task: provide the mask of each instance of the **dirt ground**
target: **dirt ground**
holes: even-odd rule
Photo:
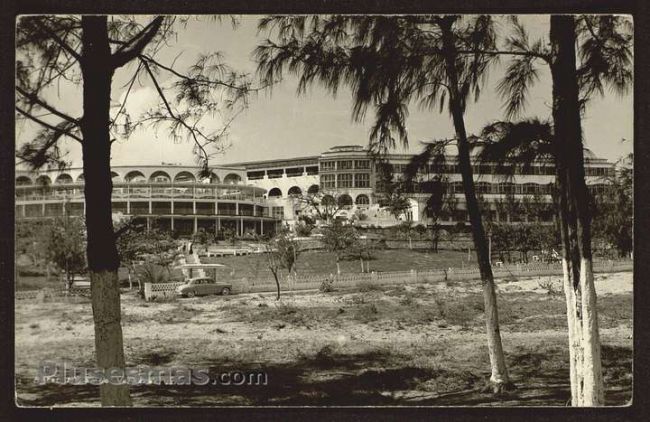
[[[511,378],[517,389],[497,398],[485,389],[490,370],[484,330],[482,294],[478,282],[439,283],[375,288],[366,285],[359,289],[329,292],[305,292],[286,295],[278,302],[272,293],[185,299],[162,303],[146,303],[129,293],[122,297],[126,365],[207,368],[211,376],[228,371],[265,371],[268,385],[226,386],[222,385],[188,386],[145,385],[131,387],[135,406],[305,405],[564,406],[569,399],[567,338],[564,300],[559,276],[498,282],[498,299],[503,343]],[[65,360],[79,366],[94,366],[92,311],[89,302],[81,297],[65,300],[16,302],[16,360],[17,402],[24,406],[98,406],[98,387],[86,385],[36,385],[34,380],[39,362],[46,360]],[[607,405],[625,405],[630,401],[632,388],[632,273],[596,274]]]

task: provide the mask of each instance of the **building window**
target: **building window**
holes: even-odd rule
[[[277,169],[273,170],[269,170],[267,171],[267,175],[269,179],[280,178],[283,176],[284,172],[284,170],[282,169]]]
[[[365,206],[369,205],[369,197],[366,195],[362,194],[357,196],[355,201],[356,205],[361,206]]]
[[[284,207],[280,207],[272,207],[272,214],[273,218],[280,219],[284,219]]]
[[[346,174],[338,174],[337,177],[337,184],[338,188],[351,188],[353,185],[353,175],[348,173],[344,173]]]
[[[369,173],[356,173],[354,177],[354,187],[357,188],[369,188],[370,186],[370,177]]]
[[[486,182],[479,182],[475,184],[477,193],[482,194],[487,194],[492,193],[491,186],[491,184]]]
[[[370,161],[368,160],[355,160],[355,169],[370,169]]]
[[[298,177],[303,175],[304,169],[305,168],[300,167],[296,167],[298,168],[288,168],[285,170],[287,177]]]
[[[338,170],[351,170],[353,167],[353,161],[351,160],[346,160],[344,161],[338,161],[338,162],[337,166]]]
[[[393,168],[393,172],[395,175],[399,175],[403,174],[407,166],[406,164],[392,164]]]
[[[321,187],[325,189],[330,188],[335,188],[336,184],[335,175],[331,174],[322,174],[320,177],[320,183]]]
[[[263,179],[265,172],[263,171],[249,171],[251,172],[247,172],[247,178],[250,180],[256,180]]]
[[[320,168],[322,171],[335,170],[336,168],[336,162],[334,161],[324,161],[320,163]]]
[[[318,175],[319,171],[319,170],[318,166],[310,166],[306,168],[307,175]]]
[[[515,192],[515,185],[511,183],[500,183],[499,186],[499,193],[504,194],[514,194]]]
[[[451,192],[456,193],[464,193],[464,188],[462,182],[453,182],[450,186],[452,190],[451,191]]]
[[[535,183],[525,183],[522,188],[522,192],[525,194],[537,194],[539,191],[539,185]]]

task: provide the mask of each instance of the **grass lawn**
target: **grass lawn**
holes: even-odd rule
[[[394,271],[404,271],[413,269],[424,270],[442,269],[451,267],[458,268],[476,265],[476,257],[472,254],[471,261],[467,262],[467,252],[462,252],[445,250],[438,253],[433,253],[427,250],[387,249],[373,251],[373,259],[369,261],[370,270],[379,272]],[[221,272],[225,275],[238,279],[244,278],[251,279],[271,277],[265,254],[254,255],[215,257],[201,257],[201,263],[219,263],[228,266]],[[336,260],[334,254],[324,251],[304,251],[298,257],[296,269],[298,274],[310,275],[315,274],[336,274]],[[359,259],[340,261],[341,273],[360,273],[362,268]]]
[[[541,281],[559,283],[558,276],[497,283],[502,335],[509,371],[517,389],[498,398],[484,390],[490,372],[485,338],[482,297],[479,282],[452,282],[329,292],[304,292],[284,296],[276,302],[273,294],[249,294],[183,299],[161,303],[146,303],[130,294],[122,296],[126,365],[136,365],[205,368],[214,376],[225,371],[265,371],[269,380],[267,386],[183,386],[143,385],[132,388],[135,406],[291,405],[407,405],[564,406],[569,398],[568,357],[564,296],[539,285]],[[67,360],[79,366],[94,366],[92,311],[88,299],[74,298],[44,302],[24,301],[16,302],[16,375],[18,404],[33,406],[77,406],[98,405],[98,387],[81,385],[34,385],[37,364],[43,360]],[[624,405],[630,401],[632,388],[632,273],[596,274],[607,405]]]

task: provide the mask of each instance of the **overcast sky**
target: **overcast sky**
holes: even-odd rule
[[[224,164],[236,162],[317,155],[333,146],[355,144],[366,145],[373,115],[370,109],[365,122],[359,123],[352,122],[350,91],[342,88],[335,99],[316,84],[306,95],[296,96],[295,78],[289,76],[270,92],[262,93],[250,99],[250,106],[236,120],[231,127],[230,146],[224,154],[213,159],[212,164]],[[162,63],[170,63],[181,53],[175,63],[175,68],[183,70],[195,60],[198,54],[222,51],[227,64],[239,71],[254,73],[256,66],[252,59],[252,51],[264,36],[256,30],[258,16],[240,17],[240,25],[234,30],[227,19],[222,23],[211,21],[190,21],[186,28],[178,30],[178,37],[157,55]],[[593,98],[582,121],[586,145],[597,155],[612,160],[632,151],[633,125],[633,101],[631,93],[623,97],[609,93],[603,98]],[[137,131],[127,140],[119,140],[113,145],[112,164],[117,165],[174,163],[191,164],[194,160],[189,142],[174,143],[164,131],[149,128]],[[505,58],[492,69],[479,101],[468,106],[466,116],[468,133],[478,133],[485,124],[503,118],[502,101],[495,92],[495,87],[507,62]],[[413,107],[407,121],[411,153],[420,151],[419,140],[453,137],[453,127],[449,114]],[[539,80],[531,90],[524,116],[550,118],[551,91],[550,74],[542,65]],[[136,84],[127,104],[127,110],[135,114],[154,106],[159,99],[149,81],[143,80],[141,86]],[[74,115],[81,115],[80,91],[75,87],[63,86],[50,99],[62,108]],[[521,19],[531,33],[533,39],[548,34],[548,16],[526,16]],[[123,86],[135,69],[131,66],[117,70],[114,80],[112,100],[117,102],[125,95]],[[80,147],[75,142],[67,142],[65,147],[74,166],[82,165]],[[17,145],[29,138],[34,131],[26,125],[22,124],[17,126]],[[216,118],[206,126],[216,128],[223,122]],[[629,140],[622,144],[621,139]],[[396,152],[406,151],[400,148]]]

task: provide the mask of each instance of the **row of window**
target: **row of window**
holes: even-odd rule
[[[555,175],[555,167],[552,165],[535,165],[527,168],[517,167],[514,170],[514,174],[521,175]],[[477,164],[472,166],[473,173],[486,175],[493,174],[510,174],[512,169],[497,168],[497,166],[488,164]],[[427,169],[430,174],[459,174],[460,170],[458,164],[443,164],[445,165],[430,164]],[[586,176],[591,176],[610,177],[614,176],[614,167],[585,167]],[[398,175],[405,172],[407,164],[392,164],[392,169],[394,174]],[[421,173],[427,172],[422,170]]]
[[[309,175],[318,175],[319,171],[318,166],[310,166],[306,167],[298,167],[282,169],[276,169],[255,171],[251,171],[247,172],[247,176],[248,180],[259,180],[263,179],[265,175],[270,179],[281,178],[286,175],[286,177],[299,177],[304,174]]]
[[[124,181],[128,183],[172,183],[172,178],[165,172],[159,171],[155,172],[147,179],[144,174],[138,171],[133,171],[126,174]],[[51,185],[52,181],[50,177],[46,175],[42,175],[33,180],[26,176],[20,176],[16,178],[16,186],[41,185]],[[191,172],[182,172],[173,177],[173,183],[196,183],[197,179]],[[74,184],[72,177],[68,174],[64,173],[60,175],[55,179],[54,184]],[[227,184],[237,184],[241,182],[241,178],[238,174],[231,173],[226,176],[223,182]],[[201,183],[220,183],[220,179],[216,174],[212,173],[209,179],[205,178],[200,180]],[[113,183],[120,183],[121,179],[120,175],[112,171],[111,174]],[[84,179],[83,173],[77,179],[77,183],[83,183]]]
[[[370,169],[370,160],[340,160],[338,161],[324,161],[320,162],[320,169],[326,171],[339,170],[343,170],[362,169],[366,170]]]
[[[477,194],[525,194],[532,195],[537,194],[548,195],[552,194],[554,187],[552,183],[548,184],[526,183],[522,184],[506,183],[496,183],[479,182],[475,184]],[[452,182],[447,187],[447,192],[452,193],[464,193],[463,182]],[[598,184],[588,185],[588,189],[593,193],[604,193],[608,185],[602,183]]]
[[[142,215],[223,215],[268,217],[268,208],[248,206],[241,206],[237,209],[233,204],[219,204],[217,208],[211,203],[197,203],[195,208],[191,203],[176,203],[172,206],[170,202],[133,202],[129,205],[125,202],[113,202],[112,208],[114,213],[120,212],[124,214]],[[60,216],[65,214],[74,215],[84,215],[85,208],[83,202],[78,202],[74,203],[62,204],[58,203],[17,205],[17,216],[21,217]]]
[[[322,174],[320,178],[320,183],[322,188],[330,189],[333,188],[370,188],[370,173],[343,173],[341,174]]]

